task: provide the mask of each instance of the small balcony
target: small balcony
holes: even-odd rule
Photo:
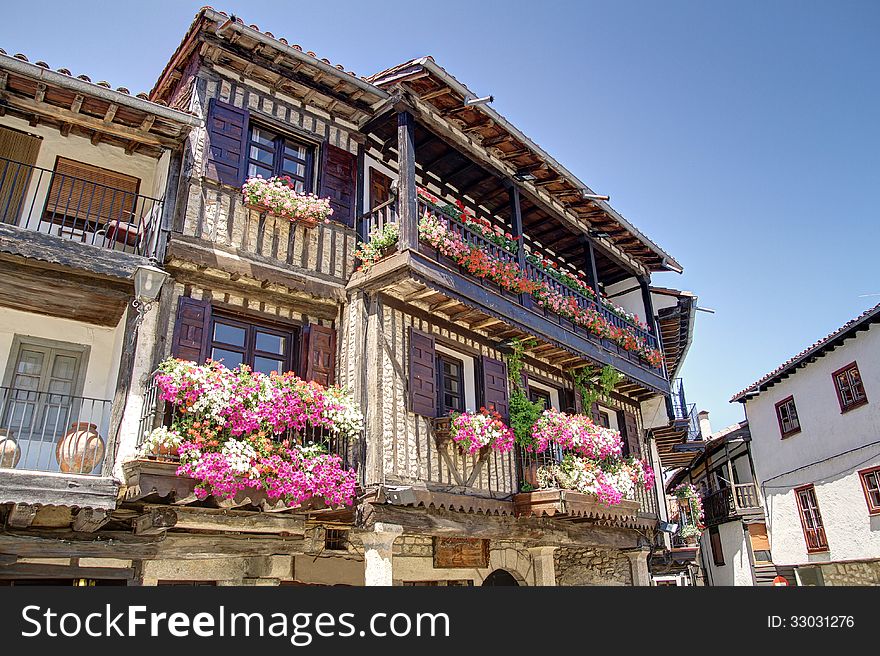
[[[44,505],[108,509],[115,507],[118,486],[111,477],[112,462],[115,446],[112,430],[112,403],[108,400],[0,386],[0,503],[23,504],[28,507]]]
[[[156,257],[159,246],[160,230],[163,200],[139,194],[133,186],[124,188],[81,178],[65,173],[64,169],[50,170],[0,157],[0,223],[17,226],[28,231],[52,235],[66,240],[145,257]]]
[[[745,483],[743,484],[736,484],[732,487],[726,487],[707,495],[703,501],[706,526],[716,525],[734,519],[741,518],[745,519],[763,516],[763,510],[760,503],[755,483]]]

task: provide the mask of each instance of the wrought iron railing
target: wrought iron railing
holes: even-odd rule
[[[703,501],[705,520],[707,524],[716,524],[739,515],[744,511],[754,510],[760,508],[760,504],[755,483],[744,483],[722,488],[706,496]]]
[[[701,434],[701,430],[695,404],[688,404],[686,400],[684,389],[684,383],[682,378],[677,378],[672,382],[670,394],[667,398],[667,409],[674,422],[678,425],[687,427],[687,434],[686,441],[689,442],[699,440],[703,437]]]
[[[112,452],[113,446],[108,438],[112,402],[108,400],[6,387],[0,387],[0,468],[34,471],[94,475],[104,475],[105,454]]]
[[[31,231],[55,235],[65,239],[148,257],[154,257],[158,250],[163,200],[63,173],[7,159],[0,157],[0,223],[13,224]]]

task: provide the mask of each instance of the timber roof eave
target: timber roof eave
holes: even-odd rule
[[[817,358],[821,357],[841,344],[847,339],[854,337],[859,331],[868,329],[872,324],[880,322],[880,305],[879,303],[801,352],[732,397],[729,402],[739,402],[744,404],[784,378],[795,373],[797,369],[807,365]]]
[[[366,78],[378,86],[388,85],[403,81],[419,73],[418,68],[422,68],[439,81],[464,97],[475,97],[474,93],[443,68],[436,63],[432,57],[428,56],[410,61]],[[594,193],[590,188],[494,109],[486,105],[475,106],[496,127],[508,132],[515,140],[523,144],[551,168],[575,187],[588,194]],[[655,266],[649,270],[683,272],[683,267],[669,254],[630,223],[606,201],[598,200],[590,200],[598,208],[646,247],[660,260],[661,266]]]
[[[35,80],[39,82],[86,96],[102,100],[124,107],[145,113],[176,124],[183,130],[182,139],[188,131],[203,124],[201,118],[187,112],[183,112],[151,101],[100,85],[63,73],[5,54],[0,54],[0,69]]]

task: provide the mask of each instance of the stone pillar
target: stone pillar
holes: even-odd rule
[[[623,552],[630,561],[633,586],[650,586],[652,582],[648,565],[649,549],[641,548],[630,551]]]
[[[373,532],[363,533],[359,536],[364,546],[364,554],[365,564],[364,577],[366,586],[391,586],[393,581],[392,551],[394,540],[403,533],[403,526],[396,524],[376,523]]]
[[[529,547],[528,551],[531,557],[535,574],[535,586],[556,586],[555,562],[554,557],[556,547],[550,546],[543,546],[539,547]]]
[[[131,382],[125,402],[125,407],[118,434],[115,462],[113,464],[113,477],[119,480],[124,480],[122,462],[134,455],[137,449],[137,437],[140,420],[144,405],[144,396],[153,367],[152,357],[159,330],[157,323],[160,303],[156,300],[145,314],[137,333],[133,362],[131,368]],[[131,348],[128,342],[130,335],[124,335],[125,343],[123,348]],[[134,311],[129,307],[129,312]]]

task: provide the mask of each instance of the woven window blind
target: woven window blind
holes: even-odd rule
[[[42,139],[16,130],[0,127],[0,175],[0,222],[16,224],[24,203],[24,197],[31,178],[31,167],[35,164]]]
[[[110,220],[135,223],[137,219],[134,215],[140,181],[138,178],[73,160],[59,157],[56,164],[51,186],[47,198],[46,213],[51,217],[67,217],[104,223]]]

